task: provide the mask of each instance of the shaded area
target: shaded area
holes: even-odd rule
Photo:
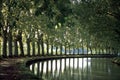
[[[9,62],[1,62],[0,67],[0,79],[3,80],[15,80],[19,77],[19,73],[18,75],[19,71],[18,69],[15,65],[11,64],[7,63]]]
[[[15,59],[7,58],[9,59],[4,59],[0,61],[0,80],[39,80],[39,78],[34,75],[30,72],[29,71],[26,67],[25,69],[25,66],[21,63],[23,63],[25,59],[21,58],[13,58]]]

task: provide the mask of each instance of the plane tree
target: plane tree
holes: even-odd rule
[[[23,0],[2,0],[1,3],[1,11],[0,9],[1,18],[0,25],[1,23],[1,28],[2,40],[3,38],[2,43],[3,41],[2,47],[3,45],[2,49],[3,47],[2,51],[3,50],[2,54],[4,57],[8,56],[12,57],[13,55],[17,56],[18,54],[18,46],[17,48],[18,44],[17,44],[19,41],[20,52],[21,50],[20,55],[23,56],[24,56],[23,43],[22,36],[23,32],[22,34],[22,29],[21,25],[19,25],[21,17],[25,16],[26,15],[28,14],[25,12],[29,11],[29,8],[32,3],[31,4],[31,0],[28,0],[27,2]],[[15,48],[14,51],[13,53],[13,48]],[[14,44],[13,46],[13,42],[14,40]],[[8,42],[8,47],[7,45]]]

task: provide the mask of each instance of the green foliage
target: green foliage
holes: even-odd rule
[[[89,45],[92,47],[97,47],[103,45],[107,42],[109,43],[108,47],[116,47],[120,46],[120,45],[118,45],[120,41],[120,26],[119,28],[120,22],[120,11],[119,7],[120,1],[118,0],[69,0],[1,0],[0,5],[0,26],[2,23],[2,27],[3,27],[7,29],[13,30],[13,34],[20,30],[22,31],[26,38],[31,38],[31,40],[35,40],[39,38],[42,33],[43,35],[44,40],[49,39],[51,45],[52,43],[57,45],[62,44],[66,44],[73,45],[73,47],[81,47],[82,41],[84,45],[85,46]],[[35,33],[39,33],[39,35],[37,34]],[[10,27],[8,25],[9,23]]]

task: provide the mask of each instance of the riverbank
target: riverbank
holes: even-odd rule
[[[9,58],[1,59],[0,62],[0,80],[43,80],[41,79],[36,76],[31,72],[30,71],[26,66],[26,61],[30,59],[31,58],[26,58],[28,57],[24,58]]]
[[[14,58],[16,57],[12,58],[6,58],[0,59],[0,80],[43,80],[39,77],[34,75],[29,69],[29,68],[26,67],[27,64],[28,66],[32,63],[37,61],[46,60],[54,59],[67,58],[81,57],[82,58],[87,57],[91,57],[91,58],[95,57],[102,58],[100,57],[105,57],[109,58],[114,56],[102,55],[103,56],[97,55],[92,56],[94,55],[66,55],[66,56],[64,55],[62,56],[47,56],[43,57],[45,56],[37,57],[26,57],[22,58],[20,57]]]

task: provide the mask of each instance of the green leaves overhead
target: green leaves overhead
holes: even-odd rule
[[[115,38],[115,41],[118,41],[120,37],[120,12],[120,1],[118,0],[1,0],[0,5],[0,24],[2,24],[6,26],[7,21],[12,27],[11,29],[20,29],[27,32],[29,35],[29,31],[31,35],[31,29],[33,29],[33,31],[40,31],[51,38],[52,40],[50,41],[55,41],[52,39],[59,39],[60,42],[67,42],[71,44],[73,43],[76,44],[77,42],[81,43],[81,40],[86,41],[88,41],[95,44],[94,41],[97,40],[98,42],[105,39],[111,43],[113,43]]]
[[[71,4],[73,4],[68,0],[64,0],[66,1],[60,0],[59,1],[53,0],[43,0],[39,2],[39,5],[36,9],[35,14],[37,16],[43,14],[44,14],[49,17],[49,18],[52,24],[53,22],[51,21],[54,21],[54,23],[58,24],[57,23],[59,22],[64,23],[65,21],[65,19],[64,18],[68,16],[70,14],[72,14]],[[38,3],[37,4],[38,6]]]

